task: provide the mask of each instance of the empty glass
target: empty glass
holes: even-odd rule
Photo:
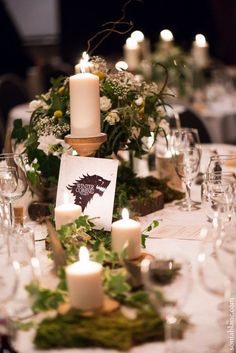
[[[18,199],[24,195],[27,189],[27,180],[24,162],[22,154],[8,153],[0,154],[0,195],[4,203],[8,205],[9,210],[8,214],[9,220],[9,228],[12,228],[14,219],[13,220],[12,207],[12,201]]]
[[[191,200],[191,186],[192,182],[199,172],[199,168],[201,159],[201,148],[199,136],[197,129],[189,128],[183,128],[179,129],[174,129],[171,131],[170,146],[176,172],[182,182],[184,182],[186,189],[186,195],[185,199],[180,202],[180,206],[181,210],[190,211],[197,209],[199,209],[199,203],[195,202]]]
[[[141,268],[143,283],[149,295],[150,300],[157,312],[162,314],[165,319],[165,330],[166,352],[171,353],[176,352],[176,340],[180,338],[181,333],[180,324],[181,311],[187,300],[190,293],[191,285],[192,284],[191,265],[187,258],[183,254],[177,253],[169,253],[162,254],[164,253],[155,254],[153,259],[144,259],[141,264]],[[173,275],[172,280],[168,280],[168,273]],[[163,294],[164,296],[157,293]]]

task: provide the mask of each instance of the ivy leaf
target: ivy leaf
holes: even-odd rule
[[[14,122],[13,128],[11,136],[12,138],[16,139],[17,144],[18,143],[22,142],[26,140],[28,135],[29,127],[28,125],[24,126],[22,124],[22,119],[16,119]]]
[[[39,284],[35,282],[31,282],[30,284],[26,286],[26,290],[28,291],[34,302],[32,306],[32,310],[36,313],[53,309],[57,309],[59,305],[65,301],[66,294],[67,293],[63,291],[58,289],[54,290],[51,290],[47,288],[41,288]]]
[[[153,220],[143,231],[141,235],[141,243],[143,248],[146,248],[146,240],[148,237],[150,232],[154,230],[159,224],[159,221],[155,220]]]
[[[124,299],[127,294],[130,290],[131,288],[129,284],[127,282],[127,277],[126,272],[124,269],[112,270],[106,268],[105,270],[104,277],[105,281],[104,285],[106,289],[106,290],[111,297],[118,299]]]

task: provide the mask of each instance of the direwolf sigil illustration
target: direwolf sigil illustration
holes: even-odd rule
[[[72,193],[75,198],[75,204],[80,205],[82,209],[82,213],[88,204],[93,198],[95,194],[97,194],[102,197],[105,191],[109,185],[111,181],[105,179],[100,176],[96,175],[91,175],[91,176],[87,174],[75,181],[72,185],[68,185],[67,188]]]

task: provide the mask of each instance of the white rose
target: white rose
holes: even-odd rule
[[[117,121],[118,123],[120,120],[120,118],[117,111],[116,110],[112,110],[106,117],[105,120],[111,125],[115,125]]]
[[[34,100],[30,102],[29,105],[29,111],[33,111],[39,108],[48,109],[48,106],[44,101],[40,100]]]
[[[143,99],[141,96],[135,100],[135,104],[138,106],[141,106],[143,103]]]
[[[164,119],[162,119],[159,124],[160,125],[158,126],[164,130],[166,135],[168,135],[170,132],[169,122],[168,122]]]
[[[104,112],[109,110],[111,108],[112,104],[110,98],[105,97],[107,96],[104,96],[100,97],[100,107],[101,111],[105,111]]]

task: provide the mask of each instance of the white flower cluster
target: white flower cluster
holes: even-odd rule
[[[38,149],[43,150],[46,155],[52,154],[55,155],[60,156],[64,150],[68,149],[69,146],[63,141],[65,140],[57,139],[54,135],[50,134],[52,135],[44,135],[40,136],[38,140],[39,144]]]
[[[50,117],[45,116],[43,119],[39,119],[35,124],[35,130],[37,131],[37,135],[39,136],[43,135],[53,135],[57,138],[67,133],[70,129],[70,128],[69,124],[65,123],[62,125],[58,124],[56,118]]]

